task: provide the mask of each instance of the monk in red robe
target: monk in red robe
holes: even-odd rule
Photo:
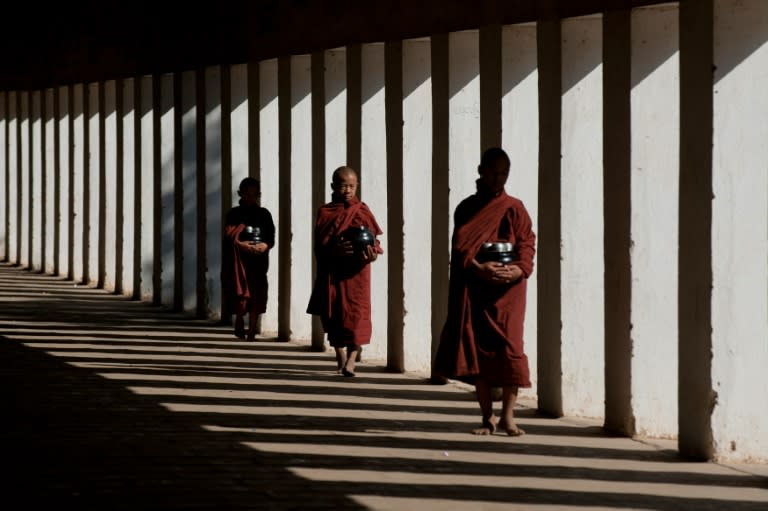
[[[530,218],[522,202],[508,195],[504,189],[510,170],[510,159],[501,148],[491,148],[484,153],[478,170],[477,193],[465,199],[456,208],[451,257],[448,312],[435,360],[435,372],[440,375],[474,384],[482,415],[482,426],[472,432],[476,434],[493,434],[499,425],[512,437],[525,433],[515,424],[513,412],[519,388],[530,387],[528,359],[524,352],[523,332],[526,298],[526,283],[533,270],[535,239]],[[509,263],[488,260],[480,255],[485,243],[510,242],[514,248]],[[502,403],[501,420],[497,421],[493,411],[492,390],[496,387],[502,387]]]
[[[344,166],[335,170],[332,179],[332,201],[318,209],[314,235],[314,251],[317,264],[316,278],[307,310],[308,314],[319,315],[331,346],[335,349],[338,373],[353,378],[356,360],[362,346],[370,343],[372,331],[370,289],[370,265],[383,251],[375,236],[383,234],[373,214],[367,206],[357,198],[358,176],[352,168]],[[371,234],[370,241],[374,244],[360,244],[355,233],[362,227],[366,227]]]
[[[266,309],[268,294],[267,272],[269,267],[269,251],[275,245],[275,228],[271,214],[267,209],[260,206],[261,186],[258,180],[249,177],[242,180],[237,193],[240,197],[239,206],[232,208],[225,217],[222,263],[223,317],[234,313],[236,317],[234,332],[236,337],[254,340],[260,325],[259,319]],[[245,331],[244,318],[247,313],[249,317],[248,332]]]

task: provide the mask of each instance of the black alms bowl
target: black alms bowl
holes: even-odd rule
[[[360,226],[358,227],[352,227],[346,230],[343,235],[343,239],[351,242],[356,252],[362,252],[366,246],[375,246],[375,235],[365,226]]]

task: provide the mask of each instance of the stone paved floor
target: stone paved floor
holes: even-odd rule
[[[522,438],[476,437],[467,433],[479,421],[473,395],[460,385],[433,386],[419,375],[387,373],[376,361],[363,360],[354,379],[335,376],[331,354],[311,352],[305,345],[264,339],[249,344],[231,337],[229,329],[205,321],[189,320],[157,308],[48,276],[0,265],[0,442],[5,475],[0,475],[3,509],[171,510],[184,509],[226,509],[524,510],[646,509],[768,511],[768,468],[764,465],[727,465],[685,462],[676,457],[673,443],[642,441],[605,436],[597,424],[582,420],[541,418],[532,407],[519,407],[520,425],[530,433]]]

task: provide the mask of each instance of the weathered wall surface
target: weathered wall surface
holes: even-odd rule
[[[364,351],[367,359],[385,360],[389,369],[428,372],[445,313],[452,212],[457,203],[473,191],[480,154],[488,145],[501,143],[513,160],[507,191],[527,204],[538,238],[537,267],[529,283],[526,341],[535,386],[524,391],[547,413],[604,418],[606,427],[624,434],[678,438],[682,454],[699,458],[768,460],[768,377],[768,191],[766,118],[768,114],[768,7],[758,0],[713,0],[665,4],[534,22],[463,27],[424,37],[309,48],[305,52],[232,65],[220,62],[176,72],[0,92],[0,258],[198,316],[221,317],[221,216],[236,202],[238,181],[249,174],[263,181],[263,205],[271,210],[278,232],[270,273],[270,302],[262,322],[263,332],[323,347],[323,334],[305,311],[314,274],[311,235],[316,207],[329,199],[330,172],[346,163],[361,171],[361,195],[379,219],[385,253],[373,267],[373,343]]]

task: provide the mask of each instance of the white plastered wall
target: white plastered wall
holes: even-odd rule
[[[43,227],[42,222],[42,212],[46,198],[43,194],[42,180],[43,176],[42,143],[41,91],[32,91],[30,95],[30,121],[32,130],[30,143],[31,159],[31,176],[32,180],[28,200],[28,206],[31,212],[29,228],[31,235],[31,247],[30,268],[35,271],[40,271],[42,267],[42,245],[43,241],[42,234]]]
[[[679,91],[678,14],[677,5],[636,9],[631,13],[631,211],[631,260],[632,284],[631,313],[633,354],[632,359],[632,405],[636,432],[641,435],[660,437],[675,437],[677,432],[677,333],[677,277],[679,165]]]
[[[7,225],[8,217],[7,213],[8,197],[8,184],[7,157],[7,143],[8,111],[6,107],[7,96],[7,92],[0,92],[0,199],[2,202],[0,205],[0,261],[6,260],[8,256],[8,235],[9,233]]]
[[[101,84],[96,81],[87,85],[88,92],[87,96],[88,120],[88,153],[86,159],[88,180],[85,184],[88,200],[88,215],[86,219],[87,243],[87,272],[85,279],[88,285],[96,285],[99,281],[100,244],[104,242],[100,237],[100,203],[102,199],[100,191],[101,171],[100,144],[101,138],[100,119],[101,115],[99,97]]]
[[[42,219],[44,240],[43,253],[43,271],[49,274],[53,274],[55,268],[56,248],[54,242],[55,238],[54,234],[57,227],[55,207],[56,203],[55,197],[56,193],[55,181],[56,177],[55,142],[55,131],[54,102],[55,94],[53,89],[45,89],[42,100],[44,108],[43,125],[44,134],[43,161],[43,172],[45,177],[43,191],[46,203],[45,215]]]
[[[222,121],[221,100],[221,68],[217,66],[212,66],[205,69],[205,106],[203,114],[205,118],[205,192],[206,202],[205,206],[206,214],[206,273],[205,280],[206,284],[208,313],[211,317],[219,318],[221,313],[221,251],[222,229],[222,149],[221,126]]]
[[[160,285],[161,289],[160,300],[163,305],[172,306],[174,301],[175,261],[175,191],[177,184],[175,180],[175,127],[174,74],[165,74],[160,77],[160,131],[159,135],[160,149],[160,237]]]
[[[58,125],[58,137],[57,141],[59,154],[58,168],[59,174],[59,185],[58,192],[59,196],[58,225],[59,232],[58,261],[59,275],[66,277],[71,276],[71,262],[70,258],[71,236],[70,228],[71,224],[72,200],[70,193],[72,169],[70,165],[71,147],[70,118],[70,98],[71,90],[69,86],[64,86],[57,89],[58,115],[56,121]]]
[[[534,233],[538,233],[538,132],[538,80],[537,57],[537,33],[535,24],[508,25],[502,28],[502,146],[511,158],[510,176],[506,188],[509,194],[522,200],[532,220]],[[521,395],[536,397],[537,349],[536,337],[537,307],[537,271],[534,259],[534,272],[528,279],[526,310],[524,329],[524,348],[529,360],[532,388],[521,390]]]
[[[126,195],[117,182],[117,156],[118,152],[117,127],[117,83],[113,80],[104,82],[104,132],[103,136],[104,142],[104,170],[103,174],[105,181],[104,185],[105,193],[103,210],[105,217],[102,221],[104,225],[104,288],[109,291],[114,291],[116,287],[117,235],[117,194],[122,194],[122,200],[126,200]]]
[[[563,410],[566,415],[602,417],[604,409],[604,367],[603,234],[602,135],[602,19],[599,15],[562,20],[562,51],[561,197],[562,345],[562,394]]]
[[[712,385],[717,397],[711,423],[715,456],[720,459],[768,461],[768,379],[765,372],[768,364],[768,215],[768,113],[768,4],[759,0],[715,0],[714,47],[715,81],[714,87],[713,150],[712,268],[713,272],[712,307]]]
[[[8,202],[8,213],[7,220],[8,224],[7,243],[7,258],[12,263],[18,263],[17,255],[19,243],[18,216],[18,196],[19,192],[18,185],[18,157],[17,153],[18,141],[18,129],[17,92],[8,92],[7,103],[8,114],[7,131],[8,152],[7,156],[8,166],[7,172],[8,178],[7,190]]]
[[[371,344],[365,348],[367,359],[385,360],[387,355],[387,334],[388,272],[387,261],[389,250],[387,242],[387,165],[385,113],[384,43],[361,45],[361,89],[362,93],[361,132],[361,171],[363,178],[361,185],[361,192],[366,203],[371,209],[384,233],[379,239],[384,249],[384,254],[379,256],[371,271],[371,298],[373,330]]]
[[[257,105],[259,110],[259,136],[260,172],[262,184],[262,206],[269,210],[272,216],[276,231],[276,242],[279,229],[279,128],[278,93],[278,66],[276,58],[259,62],[259,96]],[[281,263],[278,259],[278,249],[277,245],[270,255],[270,267],[268,271],[269,293],[266,312],[262,316],[262,333],[268,335],[276,335],[278,331],[278,308],[280,300],[278,281],[278,268]]]
[[[290,329],[292,339],[309,340],[311,336],[311,316],[305,312],[312,286],[312,233],[314,222],[314,211],[312,211],[312,103],[313,99],[311,91],[311,59],[309,55],[297,55],[290,58],[291,102],[291,232],[291,248],[292,254],[290,271],[291,293]]]
[[[139,170],[135,156],[135,150],[137,142],[135,124],[136,115],[135,102],[135,81],[132,77],[119,82],[118,93],[122,95],[122,118],[116,121],[122,124],[122,154],[123,178],[120,184],[123,195],[123,209],[121,216],[123,224],[122,231],[122,266],[119,270],[121,278],[121,287],[123,295],[134,296],[134,274],[136,265],[135,252],[136,217],[136,174]]]
[[[71,212],[73,221],[71,234],[72,244],[72,276],[76,283],[81,283],[84,278],[84,231],[85,227],[84,214],[84,185],[85,137],[84,92],[85,88],[83,84],[77,84],[72,87],[72,110],[71,114],[72,120],[72,158],[73,165],[72,172],[72,208]]]
[[[196,104],[197,93],[196,72],[188,71],[181,74],[181,99],[180,114],[181,118],[182,186],[183,202],[182,206],[183,258],[182,266],[183,270],[182,281],[182,310],[187,313],[196,313],[198,305],[198,267],[198,238],[199,234],[198,215],[198,180],[198,117],[201,111],[200,106]]]
[[[19,245],[20,255],[18,262],[24,268],[30,268],[30,192],[30,175],[31,171],[30,164],[30,125],[29,92],[20,92],[19,97],[18,118],[19,133],[18,137],[21,149],[19,160],[20,183],[19,187],[20,215]]]
[[[141,116],[140,121],[140,178],[141,182],[140,243],[140,297],[146,301],[152,301],[154,296],[154,284],[153,280],[154,262],[154,231],[155,227],[154,204],[154,147],[155,139],[153,119],[154,113],[153,97],[152,92],[154,79],[150,76],[145,76],[140,79],[140,101],[139,112]]]
[[[429,39],[405,40],[402,45],[403,117],[403,238],[403,310],[403,353],[405,370],[428,371],[431,365],[431,280],[430,255],[432,250],[431,235],[431,180],[432,156],[430,148],[432,143],[432,124],[431,43]]]

